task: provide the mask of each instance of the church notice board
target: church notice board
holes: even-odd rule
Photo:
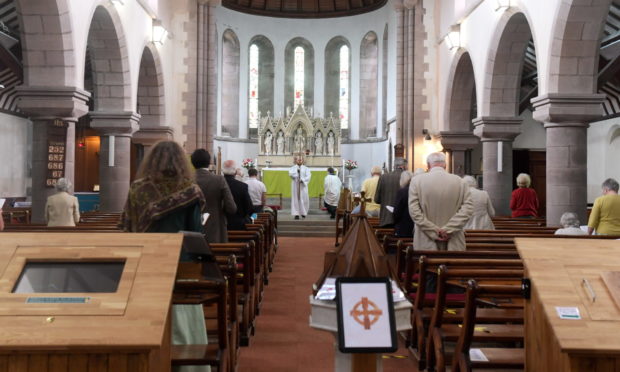
[[[47,155],[48,157],[47,168],[46,187],[54,187],[59,179],[64,177],[65,171],[66,142],[68,123],[57,119],[53,123],[48,129],[48,150]]]
[[[525,275],[531,282],[530,298],[524,303],[526,371],[620,371],[620,305],[614,299],[614,293],[620,284],[615,282],[620,278],[616,273],[620,271],[620,240],[515,238],[516,245],[525,267]]]
[[[0,372],[27,371],[170,371],[170,306],[183,236],[182,234],[76,233],[2,233],[0,243]]]
[[[262,169],[263,175],[262,181],[265,183],[267,189],[267,193],[272,194],[282,194],[283,197],[287,198],[291,198],[291,178],[289,177],[288,170],[274,170]],[[327,175],[327,170],[316,170],[310,169],[311,173],[311,178],[308,189],[309,197],[314,198],[318,198],[320,194],[324,194],[324,180]]]

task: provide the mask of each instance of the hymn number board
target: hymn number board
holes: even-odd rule
[[[53,125],[48,128],[48,157],[47,168],[46,187],[53,187],[59,179],[64,177],[65,171],[66,141],[68,123],[61,120],[57,119],[53,121]]]

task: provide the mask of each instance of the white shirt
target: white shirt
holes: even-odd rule
[[[340,180],[337,176],[328,174],[325,178],[324,183],[325,202],[329,205],[333,206],[337,206],[338,204],[340,192],[342,185]]]
[[[266,187],[263,182],[260,181],[254,177],[250,177],[247,181],[245,181],[248,186],[248,191],[253,205],[257,206],[262,204],[262,194],[267,192]]]

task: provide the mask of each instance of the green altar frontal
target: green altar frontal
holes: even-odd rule
[[[266,186],[268,194],[282,194],[283,197],[287,198],[291,198],[291,178],[289,177],[288,170],[271,170],[263,169],[263,176],[262,181]],[[324,180],[327,175],[327,171],[323,170],[311,170],[311,179],[309,185],[309,197],[314,198],[318,198],[324,191]]]

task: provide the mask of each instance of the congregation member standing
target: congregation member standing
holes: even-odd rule
[[[212,174],[208,169],[211,159],[209,152],[204,149],[197,149],[192,153],[191,158],[192,164],[196,170],[196,181],[202,192],[206,201],[206,208],[205,212],[209,214],[205,227],[206,238],[209,243],[228,243],[227,224],[226,215],[235,213],[237,208],[228,184],[223,176]]]
[[[518,188],[513,191],[510,202],[510,208],[512,211],[512,217],[521,218],[534,218],[538,216],[539,201],[538,200],[537,195],[534,189],[530,188],[531,183],[531,179],[529,175],[524,173],[522,173],[517,176],[516,180]]]
[[[237,208],[235,213],[227,213],[227,226],[228,230],[246,230],[245,224],[251,222],[250,216],[253,208],[251,199],[248,190],[248,185],[245,183],[236,179],[237,170],[235,167],[235,162],[232,160],[226,160],[223,164],[222,172],[231,192]]]
[[[201,222],[201,214],[205,209],[205,201],[201,189],[194,182],[194,178],[183,150],[175,141],[160,141],[153,147],[143,160],[137,174],[137,179],[131,184],[124,210],[121,216],[121,227],[127,232],[173,233],[184,231],[204,232]],[[186,345],[207,344],[208,342],[202,305],[172,305],[172,343]],[[190,370],[194,372],[209,372],[209,368],[196,367]],[[184,367],[174,371],[190,371]]]
[[[292,197],[291,202],[291,213],[297,221],[300,215],[304,219],[308,213],[309,207],[309,201],[308,186],[311,179],[311,172],[304,164],[303,166],[304,160],[302,156],[296,156],[294,160],[295,164],[289,170],[289,175],[291,179],[291,193]]]
[[[620,236],[620,195],[618,195],[619,185],[615,179],[609,178],[602,183],[602,195],[595,200],[590,216],[588,224],[588,233],[591,234],[596,230],[596,234],[605,235],[616,235]]]
[[[77,197],[69,194],[69,192],[71,185],[70,181],[64,178],[59,178],[55,186],[57,193],[48,197],[45,209],[45,219],[49,227],[58,227],[62,226],[67,227],[74,227],[79,222],[80,218],[79,205]]]
[[[258,171],[251,167],[248,171],[249,178],[246,182],[252,203],[253,207],[252,213],[261,213],[266,203],[266,196],[267,190],[265,184],[257,179]]]
[[[373,166],[371,169],[371,177],[367,179],[362,183],[361,192],[364,192],[364,198],[372,200],[366,203],[366,214],[371,217],[378,217],[379,215],[380,205],[374,202],[375,197],[380,176],[381,176],[381,168],[378,166]],[[354,214],[359,213],[360,209],[361,209],[359,205],[351,212]]]
[[[495,211],[489,196],[486,191],[478,189],[478,183],[474,177],[467,175],[462,178],[469,186],[473,204],[473,212],[472,216],[464,227],[465,230],[494,230],[495,228],[491,218],[495,216]]]
[[[409,197],[409,187],[414,173],[407,171],[402,171],[400,176],[399,185],[401,188],[396,192],[395,201],[393,205],[393,215],[395,236],[404,238],[409,237],[413,237],[414,231],[414,223],[409,213],[408,199]]]
[[[409,190],[409,212],[415,224],[414,246],[416,250],[440,250],[461,251],[465,250],[465,238],[463,228],[473,213],[473,205],[468,185],[459,177],[446,171],[446,159],[443,153],[437,152],[429,155],[427,159],[428,172],[417,176],[412,179]]]
[[[570,212],[566,212],[561,216],[560,223],[563,227],[555,231],[554,235],[574,235],[578,236],[583,235],[587,235],[588,233],[580,228],[580,221],[578,220],[578,216],[574,213]]]
[[[397,207],[391,203],[393,203],[400,188],[401,175],[407,166],[407,161],[403,158],[395,158],[394,169],[391,173],[384,174],[380,176],[375,196],[374,197],[374,202],[380,205],[379,220],[379,227],[388,228],[394,226],[395,223],[393,213],[386,208],[388,206]]]
[[[324,206],[326,207],[331,219],[335,219],[336,212],[339,200],[342,184],[340,179],[335,174],[335,169],[329,166],[328,170],[328,174],[324,180]]]

